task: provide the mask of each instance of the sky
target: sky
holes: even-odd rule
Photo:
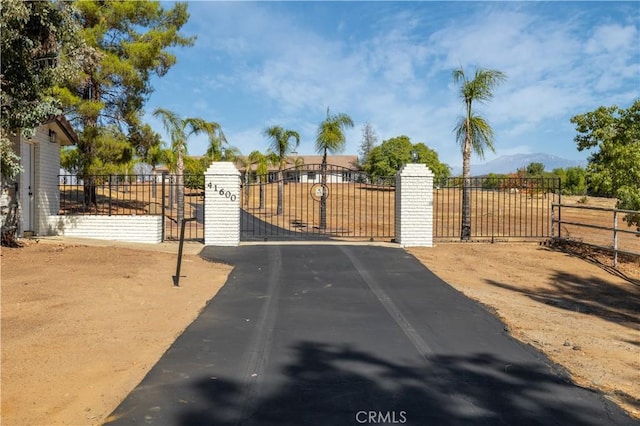
[[[495,88],[493,100],[473,107],[494,129],[496,154],[487,151],[484,160],[473,155],[473,165],[504,155],[540,152],[582,162],[590,153],[577,151],[572,117],[606,105],[627,108],[640,96],[640,2],[381,2],[243,2],[191,1],[187,3],[191,17],[180,33],[197,37],[194,46],[172,49],[178,61],[165,76],[151,80],[155,89],[146,105],[145,119],[169,143],[160,121],[151,115],[157,106],[171,110],[183,117],[199,117],[220,124],[230,144],[246,155],[255,149],[265,153],[270,143],[262,133],[267,126],[278,125],[301,134],[298,154],[315,154],[315,132],[328,111],[349,114],[355,126],[345,132],[347,141],[343,154],[358,154],[364,124],[370,123],[381,142],[405,134],[413,143],[422,142],[437,152],[440,160],[454,167],[462,164],[462,156],[453,130],[464,109],[458,86],[452,80],[452,70],[461,67],[470,79],[478,67],[505,72],[507,80]],[[188,145],[190,155],[203,155],[208,144],[206,136],[191,136]]]

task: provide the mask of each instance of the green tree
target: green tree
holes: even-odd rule
[[[268,137],[270,141],[270,152],[274,157],[277,162],[278,166],[277,215],[281,215],[283,211],[283,201],[284,181],[282,171],[286,167],[288,155],[298,147],[300,140],[298,132],[291,130],[285,129],[277,125],[266,128],[263,132],[264,136]]]
[[[473,102],[485,102],[492,99],[494,87],[506,79],[505,74],[500,71],[480,68],[476,70],[473,80],[469,80],[465,74],[463,68],[453,70],[453,81],[460,87],[460,94],[465,106],[465,115],[460,118],[455,128],[456,138],[462,149],[463,163],[463,174],[462,217],[461,240],[469,240],[471,236],[471,177],[470,164],[472,151],[476,153],[480,158],[484,158],[484,149],[487,148],[494,152],[494,134],[492,129],[485,119],[475,113],[473,109]]]
[[[160,163],[159,153],[161,152],[163,144],[160,134],[159,134],[152,129],[150,125],[146,124],[137,127],[130,132],[129,140],[134,150],[135,156],[141,162],[150,165],[154,174],[156,166]]]
[[[565,170],[564,171],[563,188],[563,192],[569,195],[584,195],[587,193],[586,180],[586,172],[584,168],[580,167],[570,167]]]
[[[343,150],[346,143],[346,138],[344,134],[344,130],[354,126],[352,119],[347,114],[341,113],[331,115],[328,107],[327,109],[327,117],[319,125],[316,138],[316,152],[323,154],[321,169],[321,182],[323,189],[323,193],[320,200],[320,223],[319,228],[323,230],[326,229],[326,201],[328,193],[326,189],[327,177],[327,153],[337,153]]]
[[[500,188],[502,183],[507,176],[503,174],[489,173],[486,177],[482,182],[482,186],[484,189],[495,190]]]
[[[0,37],[2,57],[0,79],[0,122],[6,137],[20,130],[27,137],[32,136],[34,129],[44,122],[48,116],[61,113],[60,104],[51,93],[51,89],[60,82],[75,75],[88,51],[78,40],[79,28],[74,18],[73,3],[48,1],[28,2],[20,0],[4,0],[1,5],[0,24],[1,28]]]
[[[640,211],[640,99],[636,99],[628,109],[622,109],[616,106],[608,107],[601,106],[594,111],[574,116],[571,121],[576,127],[577,134],[574,139],[577,144],[579,151],[594,149],[587,166],[586,175],[587,185],[589,194],[606,197],[614,197],[618,199],[617,208]],[[634,224],[640,228],[640,214],[628,215],[624,218],[630,226]]]
[[[241,170],[242,168],[241,178],[243,183],[242,186],[244,193],[244,203],[245,207],[248,206],[249,201],[250,189],[250,177],[251,173],[252,163],[249,156],[245,156],[239,155],[234,161],[237,167],[238,165]]]
[[[410,140],[407,136],[400,136],[383,141],[381,145],[377,146],[372,149],[364,166],[364,171],[374,180],[380,177],[387,177],[395,175],[397,171],[401,168],[403,164],[409,163],[413,160],[411,154],[413,147]]]
[[[1,178],[0,187],[3,192],[8,188],[6,194],[9,200],[6,213],[2,214],[1,245],[17,245],[16,238],[20,216],[18,205],[18,193],[14,181],[22,170],[19,158],[10,139],[20,133],[27,138],[33,136],[35,129],[50,116],[60,114],[60,104],[51,94],[51,88],[65,77],[73,75],[87,52],[78,41],[77,33],[78,27],[74,19],[73,4],[67,2],[4,0],[0,6],[0,50],[2,57],[0,63],[0,164]]]
[[[177,215],[178,223],[180,223],[184,217],[184,158],[188,155],[187,145],[187,141],[190,136],[201,133],[206,133],[211,137],[215,137],[217,132],[220,127],[218,123],[206,121],[200,118],[182,118],[173,112],[162,108],[157,108],[153,113],[153,115],[160,118],[166,131],[171,139],[171,150],[175,157],[176,182],[177,198]]]
[[[233,160],[239,153],[236,149],[228,146],[228,142],[220,126],[209,131],[209,143],[204,156],[209,163],[214,161]]]
[[[362,139],[359,152],[360,156],[359,161],[360,165],[364,165],[366,163],[371,152],[377,144],[379,139],[373,127],[370,123],[366,123],[363,127],[362,132]]]
[[[364,171],[374,180],[380,177],[387,177],[395,175],[403,165],[412,162],[412,152],[417,153],[417,163],[425,164],[433,171],[435,182],[439,182],[450,175],[450,170],[449,166],[439,161],[438,154],[423,143],[412,144],[409,137],[405,136],[399,136],[382,142],[382,144],[373,148],[370,153],[367,160],[363,166]]]
[[[248,158],[251,163],[256,165],[256,179],[258,183],[259,187],[259,209],[264,209],[265,205],[265,199],[264,184],[266,183],[268,172],[268,167],[272,158],[270,156],[262,154],[260,151],[255,150],[249,154]]]
[[[100,145],[105,139],[99,129],[111,123],[119,127],[126,139],[141,123],[140,118],[145,100],[152,91],[151,80],[153,76],[163,76],[176,61],[175,55],[168,50],[174,47],[192,45],[193,39],[179,35],[179,30],[188,21],[187,3],[175,3],[171,9],[165,10],[159,1],[111,1],[88,0],[74,3],[77,10],[77,19],[81,26],[81,38],[94,52],[83,64],[81,71],[75,78],[71,78],[56,89],[55,94],[61,99],[73,123],[80,131],[79,151],[83,160],[80,175],[84,177],[105,171],[101,168],[108,162],[99,158],[101,152]],[[86,179],[85,203],[95,203],[95,188],[90,179]]]
[[[540,177],[543,175],[545,167],[543,163],[537,162],[531,162],[526,168],[526,173],[527,177]]]
[[[436,151],[428,147],[424,143],[420,142],[413,145],[413,149],[411,149],[417,153],[417,163],[426,164],[434,174],[434,182],[438,183],[450,176],[451,170],[447,164],[440,162],[438,155]]]

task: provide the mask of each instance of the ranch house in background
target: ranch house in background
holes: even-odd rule
[[[295,154],[288,156],[283,178],[285,182],[310,183],[321,183],[321,169],[322,155],[299,155]],[[328,169],[327,170],[327,183],[353,182],[364,179],[357,170],[357,155],[329,155],[327,158]],[[267,175],[267,183],[273,183],[278,181],[278,165],[269,164]],[[155,170],[158,182],[162,182],[162,173],[168,173],[168,168],[164,165],[158,165]],[[243,156],[242,158],[234,163],[236,167],[242,175],[242,181],[244,181],[244,174],[246,171],[243,162],[247,158]],[[257,179],[256,174],[257,164],[252,164],[249,168],[249,181],[254,183]],[[203,157],[193,156],[194,159],[200,159]]]
[[[17,191],[18,208],[21,212],[17,235],[20,237],[34,235],[47,235],[49,231],[48,216],[57,215],[60,207],[60,197],[58,183],[58,176],[60,172],[60,147],[77,144],[78,136],[64,116],[60,115],[50,117],[47,121],[38,127],[33,138],[26,138],[20,135],[9,137],[13,145],[13,149],[20,158],[23,171],[17,178],[15,186],[11,188],[3,188],[0,206],[2,210],[2,217],[3,223],[8,207],[8,199],[6,191]]]
[[[295,154],[288,156],[283,178],[285,182],[310,183],[321,183],[321,171],[322,155],[299,155]],[[360,172],[356,171],[357,167],[357,155],[327,155],[327,182],[331,183],[354,182],[358,180]],[[269,164],[268,169],[267,182],[276,182],[278,179],[278,165]],[[256,173],[257,165],[253,164],[250,168],[250,181],[256,181]],[[245,170],[240,161],[237,161],[236,166],[243,175]]]

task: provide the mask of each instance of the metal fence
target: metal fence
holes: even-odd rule
[[[540,238],[547,238],[551,236],[551,204],[560,202],[561,183],[559,178],[501,178],[488,176],[470,178],[471,240],[506,240]],[[463,182],[462,178],[447,178],[437,183],[434,189],[434,238],[443,240],[460,239],[462,224],[462,208]]]
[[[178,182],[177,175],[163,174],[145,174],[95,175],[80,177],[73,175],[59,175],[60,205],[59,215],[103,215],[107,216],[126,215],[158,215],[163,217],[163,240],[179,240],[180,227],[178,221]],[[187,224],[185,231],[185,240],[204,240],[204,175],[184,175],[184,218],[195,218]]]
[[[631,217],[640,217],[640,211],[626,210],[592,206],[558,204],[552,204],[552,236],[554,240],[577,242],[582,244],[609,251],[613,253],[613,267],[617,266],[618,260],[618,254],[623,254],[640,257],[640,227],[620,223]]]
[[[395,177],[387,178],[378,178],[373,181],[360,171],[328,164],[325,171],[320,164],[306,164],[302,166],[284,170],[279,181],[277,174],[258,176],[253,173],[243,176],[241,207],[241,236],[242,240],[331,239],[348,239],[390,241],[395,237]],[[325,173],[324,183],[322,177]]]
[[[333,238],[362,238],[380,240],[393,239],[395,229],[395,189],[393,179],[385,179],[372,183],[357,171],[340,168],[328,169],[328,180],[324,188],[319,179],[320,169],[306,166],[304,169],[292,169],[283,174],[283,181],[258,180],[255,175],[244,181],[242,192],[242,236],[247,239],[311,235]],[[560,203],[560,180],[553,178],[507,178],[475,177],[470,180],[471,238],[477,240],[547,238],[552,236],[551,205]],[[72,175],[60,175],[60,215],[159,215],[163,217],[163,239],[175,240],[179,239],[178,190],[177,175],[164,174],[160,175],[95,175],[82,178]],[[433,209],[434,213],[433,231],[436,240],[460,239],[462,221],[462,178],[447,178],[434,187]],[[184,175],[184,218],[194,218],[185,228],[185,239],[190,240],[204,240],[204,175]],[[324,214],[321,207],[323,194],[326,194]],[[278,194],[281,190],[282,202],[279,210]]]

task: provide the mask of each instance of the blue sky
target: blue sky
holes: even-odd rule
[[[475,106],[494,128],[496,154],[486,153],[485,162],[501,155],[542,152],[574,160],[584,160],[589,153],[576,151],[575,128],[569,121],[572,116],[593,110],[601,105],[628,108],[640,95],[640,2],[238,2],[190,1],[191,18],[181,33],[198,37],[193,47],[176,49],[178,63],[163,77],[152,81],[155,89],[146,106],[146,120],[163,135],[161,123],[150,114],[157,107],[168,108],[183,117],[199,117],[220,123],[230,144],[247,154],[256,149],[265,152],[269,141],[261,134],[265,127],[276,124],[301,133],[300,154],[313,154],[316,130],[328,110],[349,114],[356,125],[346,133],[347,143],[344,154],[358,154],[363,125],[369,121],[381,141],[407,134],[413,142],[424,142],[438,153],[441,160],[455,167],[461,164],[461,155],[452,130],[464,106],[451,77],[452,69],[462,67],[471,76],[477,66],[506,72],[508,81],[496,88],[492,102]],[[206,136],[193,136],[189,141],[189,154],[202,155],[207,147]],[[474,156],[471,163],[483,162]]]

